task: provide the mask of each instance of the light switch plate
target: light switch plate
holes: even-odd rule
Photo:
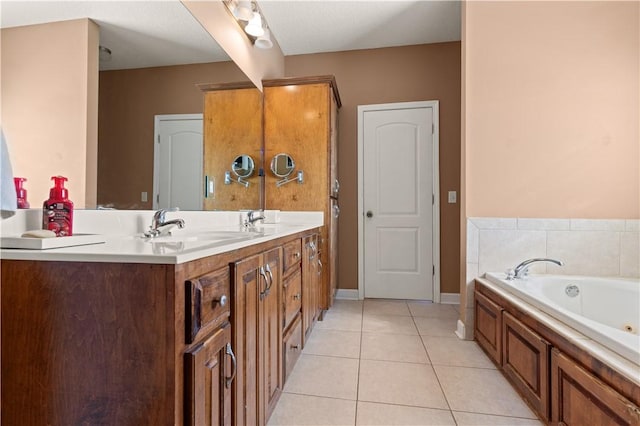
[[[146,192],[141,192],[141,202],[147,202],[148,200],[148,193]]]
[[[448,203],[456,203],[457,201],[457,192],[455,191],[448,191]]]

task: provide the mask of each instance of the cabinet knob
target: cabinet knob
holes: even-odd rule
[[[220,306],[224,307],[227,304],[228,300],[227,296],[226,295],[222,295],[219,299],[215,300],[220,304]]]
[[[291,345],[291,350],[298,350],[300,349],[300,345],[298,344],[294,345]]]
[[[299,293],[295,294],[293,296],[294,301],[295,300],[300,300],[301,296],[301,294]]]
[[[295,259],[299,259],[301,255],[300,252],[295,252],[293,255],[293,256]]]

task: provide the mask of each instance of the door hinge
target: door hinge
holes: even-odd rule
[[[432,193],[432,205],[435,205],[435,194]]]
[[[435,265],[432,265],[432,275],[435,276]]]
[[[157,143],[160,144],[160,134],[158,134],[157,137]]]
[[[435,125],[436,124],[432,123],[432,135],[435,134]]]
[[[156,194],[156,202],[159,203],[159,194]]]

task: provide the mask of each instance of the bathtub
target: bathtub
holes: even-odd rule
[[[631,279],[615,278],[603,278],[555,275],[532,275],[524,279],[506,280],[505,273],[486,273],[485,278],[505,290],[519,297],[530,304],[636,364],[640,366],[640,281]]]

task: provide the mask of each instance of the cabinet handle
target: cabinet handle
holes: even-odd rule
[[[295,252],[293,255],[293,256],[296,260],[299,259],[300,259],[301,254],[299,253],[301,252]]]
[[[233,371],[231,376],[225,378],[225,384],[226,388],[230,388],[231,385],[236,375],[237,369],[237,364],[235,354],[234,354],[230,343],[227,343],[226,348],[226,354],[230,356],[232,360]]]
[[[318,259],[318,264],[319,268],[317,274],[320,275],[322,274],[323,266],[322,262],[321,261],[319,257]]]
[[[223,294],[219,299],[214,300],[214,302],[220,303],[218,304],[222,307],[223,307],[227,304],[228,300],[227,296]]]
[[[300,300],[301,298],[301,294],[299,293],[297,293],[293,295],[293,299],[296,300]]]
[[[298,344],[294,345],[291,345],[291,350],[298,350],[300,349],[300,345]]]
[[[265,269],[269,276],[269,282],[268,286],[266,290],[266,293],[269,294],[273,283],[273,274],[271,269],[268,263],[265,265]]]
[[[260,266],[259,272],[260,276],[264,279],[265,286],[269,287],[268,286],[268,279],[265,270],[264,266]],[[260,291],[259,298],[261,300],[263,300],[266,296],[267,290],[266,287],[264,291]]]

